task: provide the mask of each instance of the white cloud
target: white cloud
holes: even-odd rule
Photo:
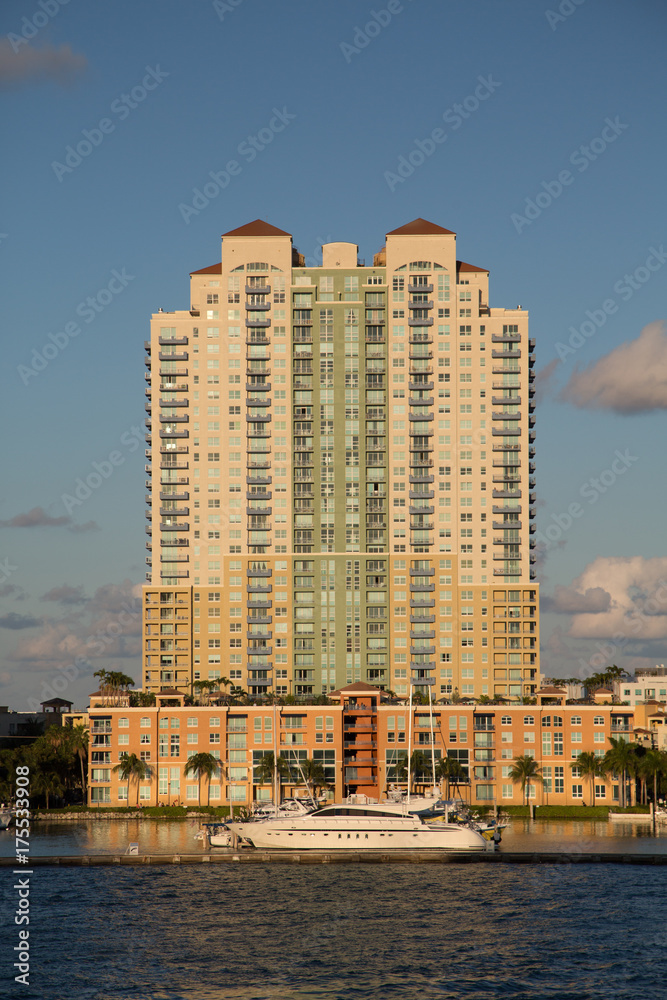
[[[566,614],[580,614],[585,613],[596,614],[608,611],[611,603],[611,596],[603,587],[590,588],[582,593],[573,585],[566,587],[556,585],[553,596],[544,596],[541,600],[542,611]]]
[[[637,339],[625,342],[585,369],[575,371],[562,391],[559,398],[580,408],[605,409],[624,414],[632,414],[667,408],[667,335],[663,322],[654,322],[644,327]]]
[[[594,611],[587,609],[580,612],[574,610],[569,635],[576,638],[598,638],[608,640],[621,649],[629,643],[633,644],[667,638],[667,557],[644,558],[637,557],[600,557],[589,564],[571,586],[563,589],[566,594],[606,593],[609,599],[607,608]]]
[[[73,53],[70,45],[63,45],[58,48],[48,44],[36,49],[28,45],[22,45],[17,53],[8,38],[1,38],[0,43],[0,90],[8,90],[36,80],[50,80],[61,85],[67,85],[87,67],[87,60],[85,56]]]
[[[111,660],[136,661],[125,669],[140,678],[141,636],[141,604],[135,595],[136,586],[128,579],[120,584],[107,584],[97,589],[92,597],[81,605],[68,602],[71,609],[62,618],[46,621],[36,634],[19,642],[7,659],[27,670],[48,671],[66,667],[79,657],[92,661]],[[48,600],[77,597],[78,589],[65,586],[49,591]]]

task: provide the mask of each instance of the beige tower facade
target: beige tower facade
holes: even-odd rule
[[[405,696],[412,688],[437,700],[496,696],[516,701],[539,688],[538,590],[532,569],[534,360],[526,310],[489,307],[488,270],[456,260],[456,234],[419,218],[387,235],[386,243],[367,267],[351,242],[324,245],[322,267],[306,267],[289,234],[259,220],[223,235],[220,262],[191,274],[190,309],[154,314],[147,349],[147,581],[144,591],[144,689],[191,691],[197,681],[247,690],[250,695],[311,698],[362,680]]]

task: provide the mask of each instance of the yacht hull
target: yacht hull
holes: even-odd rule
[[[255,848],[266,850],[316,850],[320,851],[341,850],[429,850],[454,851],[484,851],[489,849],[488,843],[475,831],[457,826],[441,824],[434,829],[420,823],[413,823],[409,817],[404,821],[380,824],[372,820],[339,818],[335,823],[325,824],[305,817],[299,821],[266,821],[259,823],[234,823],[229,826],[234,833]]]

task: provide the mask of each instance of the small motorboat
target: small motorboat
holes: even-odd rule
[[[204,846],[215,847],[228,847],[232,846],[232,835],[226,824],[222,822],[202,824],[201,828],[195,835],[195,839],[203,841]]]

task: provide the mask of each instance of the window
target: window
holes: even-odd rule
[[[571,786],[572,794],[572,799],[583,799],[583,784],[574,784]]]
[[[501,719],[501,725],[510,725],[512,724],[512,720],[510,716],[502,716]]]
[[[527,726],[531,726],[535,724],[534,721],[534,717],[532,716],[524,716],[523,723],[523,724]]]
[[[602,799],[606,798],[606,789],[605,785],[601,785],[595,784],[595,799]]]
[[[595,726],[596,725],[604,725],[604,717],[600,716],[595,716],[593,721]]]

